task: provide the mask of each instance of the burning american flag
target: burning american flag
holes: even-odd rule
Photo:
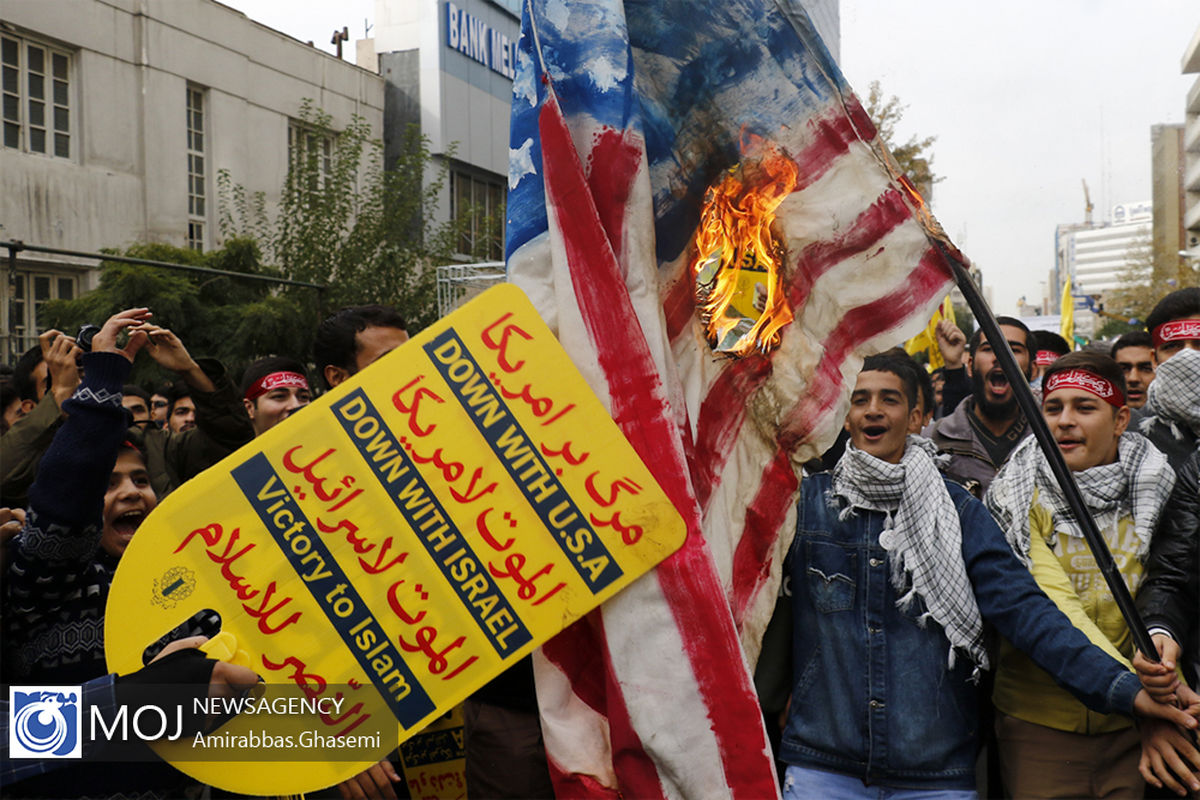
[[[526,0],[514,87],[507,229],[508,278],[526,291],[690,526],[685,547],[604,606],[548,643],[534,661],[551,774],[560,797],[769,797],[779,793],[751,677],[762,635],[779,589],[780,567],[791,538],[800,463],[822,452],[836,436],[862,356],[898,344],[923,327],[952,280],[943,238],[908,182],[898,178],[866,115],[800,7],[787,0]]]

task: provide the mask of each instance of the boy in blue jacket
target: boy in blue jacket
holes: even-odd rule
[[[1162,717],[1194,729],[1200,705],[1186,712],[1157,703],[1142,689],[1136,675],[1089,642],[1036,585],[983,505],[939,473],[933,443],[906,432],[917,409],[915,380],[896,357],[874,356],[866,360],[853,392],[846,424],[851,443],[833,471],[805,477],[801,488],[796,535],[789,558],[792,600],[794,668],[790,706],[779,756],[788,765],[783,797],[875,798],[883,786],[891,798],[973,798],[978,737],[976,675],[990,665],[982,636],[985,619],[1089,707],[1099,711]]]

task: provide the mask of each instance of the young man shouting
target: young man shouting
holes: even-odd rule
[[[1010,385],[991,343],[982,335],[982,330],[976,331],[968,347],[962,333],[953,324],[943,320],[938,327],[939,344],[946,359],[946,379],[943,404],[944,415],[927,432],[940,451],[951,456],[944,472],[981,498],[995,474],[1018,444],[1030,434],[1030,429],[1016,401],[1015,388]],[[1019,320],[1009,317],[998,317],[999,328],[1027,381],[1032,375],[1030,330]],[[962,361],[966,350],[965,369]]]
[[[909,370],[887,355],[868,358],[853,391],[846,426],[851,441],[834,471],[806,477],[802,483],[796,534],[789,558],[793,617],[793,689],[780,758],[788,764],[783,797],[877,797],[883,788],[895,799],[930,796],[974,799],[978,714],[974,676],[989,664],[983,641],[984,618],[1093,709],[1162,716],[1194,728],[1197,722],[1184,712],[1155,703],[1141,688],[1134,674],[1088,641],[1039,589],[981,503],[939,474],[931,442],[906,433],[917,410],[917,390]]]

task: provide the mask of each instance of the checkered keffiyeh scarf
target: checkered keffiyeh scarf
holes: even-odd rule
[[[892,584],[901,595],[896,606],[903,608],[910,605],[918,595],[926,603],[927,615],[940,625],[951,643],[948,665],[954,667],[956,647],[965,651],[978,669],[988,669],[988,659],[982,636],[982,621],[962,555],[962,533],[960,519],[936,464],[937,449],[930,440],[909,434],[904,455],[898,465],[882,461],[848,444],[846,452],[833,471],[833,494],[849,503],[846,514],[857,508],[886,512],[885,528],[879,536],[881,546],[889,552]]]
[[[1166,457],[1144,437],[1128,431],[1118,440],[1118,461],[1073,473],[1088,509],[1101,529],[1114,528],[1125,512],[1132,514],[1139,543],[1138,556],[1144,559],[1160,515],[1174,485],[1175,476]],[[1074,537],[1083,538],[1080,523],[1070,508],[1036,440],[1031,437],[1017,447],[991,484],[985,503],[1003,530],[1010,545],[1028,567],[1031,541],[1029,514],[1036,489],[1038,502],[1052,514],[1055,530]]]
[[[1142,432],[1148,431],[1156,418],[1168,424],[1177,439],[1184,439],[1180,426],[1188,428],[1194,436],[1200,437],[1200,351],[1184,348],[1157,367],[1155,377],[1147,392],[1146,415],[1141,424]]]

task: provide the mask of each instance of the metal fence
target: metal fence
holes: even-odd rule
[[[31,316],[26,309],[17,314],[16,306],[39,302],[35,292],[27,292],[18,298],[14,291],[20,274],[38,265],[21,261],[20,253],[52,254],[93,261],[97,264],[84,264],[78,261],[55,262],[55,266],[66,267],[76,270],[95,269],[98,264],[104,261],[141,265],[211,276],[223,276],[249,281],[309,288],[317,292],[318,302],[323,309],[323,293],[327,287],[320,284],[265,275],[218,269],[196,265],[137,258],[115,254],[74,250],[29,244],[20,240],[0,241],[0,248],[7,248],[7,258],[0,262],[0,268],[7,267],[7,274],[0,284],[0,361],[13,362],[28,348],[37,343],[38,327],[36,309]]]
[[[444,316],[492,286],[506,281],[506,270],[503,262],[485,262],[473,264],[459,264],[438,266],[436,278],[439,316]]]

